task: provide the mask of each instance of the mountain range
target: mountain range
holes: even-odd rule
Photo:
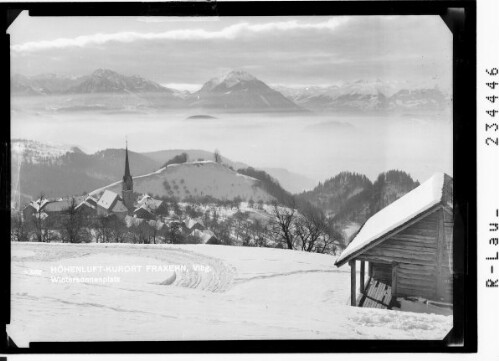
[[[379,112],[402,111],[440,111],[450,108],[451,98],[435,84],[413,84],[376,80],[361,80],[324,87],[291,88],[282,86],[270,86],[261,80],[243,70],[233,70],[220,77],[210,79],[197,91],[191,93],[166,87],[155,82],[136,75],[131,76],[123,75],[109,69],[99,69],[88,75],[76,77],[48,74],[29,77],[18,74],[11,76],[11,89],[13,97],[46,96],[45,110],[68,111],[97,110],[114,110],[135,111],[166,108],[195,109],[201,112],[311,112]]]

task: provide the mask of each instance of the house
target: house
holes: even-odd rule
[[[98,200],[93,197],[89,195],[80,203],[77,205],[76,210],[81,214],[88,217],[97,215],[97,204]]]
[[[34,215],[40,212],[42,212],[43,207],[50,201],[48,200],[44,198],[45,199],[40,199],[31,202],[24,207],[22,211],[24,220],[27,221],[31,220]]]
[[[27,221],[31,220],[33,216],[42,217],[43,220],[49,217],[52,219],[59,217],[71,207],[73,201],[72,198],[60,198],[51,200],[47,199],[39,199],[35,201],[30,202],[23,210],[23,218]],[[81,197],[74,197],[75,201],[77,202],[81,201]],[[42,216],[43,213],[46,216]]]
[[[213,232],[212,232],[208,230],[201,231],[201,230],[196,229],[191,232],[189,236],[197,238],[200,240],[200,244],[220,244],[219,240],[216,237]]]
[[[154,219],[158,215],[163,215],[167,214],[168,210],[167,204],[164,201],[155,199],[150,196],[146,194],[139,199],[137,203],[137,207],[134,211],[134,213],[137,217],[147,219]]]
[[[205,227],[202,221],[198,219],[190,219],[190,218],[185,221],[185,226],[187,230],[191,232],[194,230],[198,230],[202,231],[205,230]]]
[[[154,214],[151,211],[146,205],[143,205],[136,209],[135,209],[133,213],[135,217],[148,220],[151,220],[155,218]]]
[[[362,307],[390,308],[398,307],[399,301],[412,297],[425,299],[431,302],[452,305],[453,299],[453,181],[451,177],[439,172],[422,184],[375,214],[365,222],[352,241],[345,249],[334,264],[339,267],[349,262],[351,269],[351,305]],[[356,294],[356,263],[360,263],[360,296]],[[366,263],[368,267],[368,279],[366,284],[365,277]]]
[[[124,204],[120,196],[116,193],[109,190],[105,190],[101,197],[99,199],[97,203],[97,214],[100,216],[107,216],[113,214],[117,215],[120,219],[124,219],[128,212],[128,208]]]

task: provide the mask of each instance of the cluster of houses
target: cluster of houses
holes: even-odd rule
[[[219,244],[218,238],[211,231],[207,230],[202,220],[189,218],[181,219],[171,215],[166,202],[146,194],[136,198],[133,189],[133,180],[129,170],[128,153],[126,148],[125,169],[122,185],[122,195],[107,189],[100,194],[91,194],[84,197],[62,198],[50,200],[46,199],[40,199],[30,202],[22,211],[24,220],[29,220],[35,217],[45,219],[56,219],[69,210],[72,206],[73,198],[76,202],[75,211],[88,218],[107,217],[115,217],[124,223],[127,228],[138,228],[145,225],[152,227],[159,232],[163,230],[165,226],[174,226],[185,237],[194,237],[202,244]]]

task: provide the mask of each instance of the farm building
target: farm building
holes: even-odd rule
[[[436,303],[453,304],[453,181],[451,177],[439,172],[422,184],[369,218],[334,264],[339,267],[348,262],[351,268],[351,306],[382,308],[398,308],[401,300],[414,298],[423,299]],[[356,271],[356,263],[360,263],[359,289],[360,293],[357,298]],[[366,263],[368,271],[368,279],[365,283]]]

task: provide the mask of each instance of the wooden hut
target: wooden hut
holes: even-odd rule
[[[392,308],[398,305],[397,298],[415,297],[441,303],[452,304],[453,260],[453,182],[451,177],[439,172],[422,184],[369,218],[334,264],[339,267],[348,262],[351,268],[351,305],[363,307]],[[359,290],[360,294],[357,298],[356,271],[357,260],[360,264]],[[366,263],[368,267],[368,279],[365,283]]]

